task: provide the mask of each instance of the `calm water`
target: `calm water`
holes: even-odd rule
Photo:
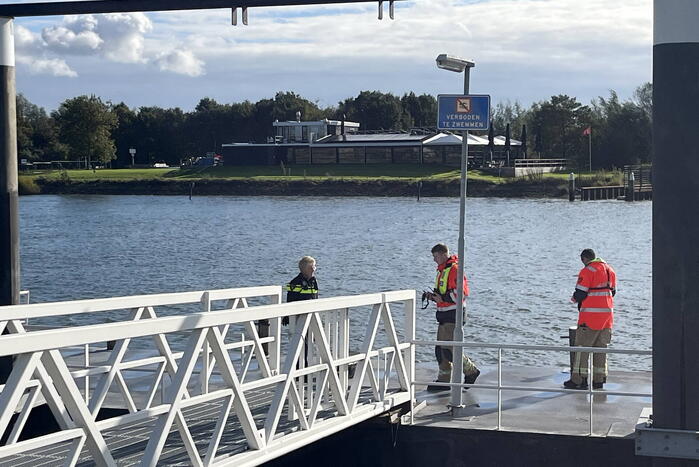
[[[22,283],[36,302],[259,285],[283,284],[296,274],[298,257],[308,254],[317,258],[321,297],[399,289],[423,289],[431,286],[435,272],[429,248],[441,240],[456,249],[458,232],[458,199],[353,198],[201,197],[98,196],[33,196],[21,198]],[[467,203],[467,271],[471,286],[467,340],[516,343],[558,344],[576,319],[576,307],[568,302],[581,264],[578,255],[583,248],[592,247],[616,269],[619,278],[613,346],[627,348],[650,348],[651,336],[651,204],[608,201],[570,203],[562,200],[475,199]],[[506,352],[508,364],[566,364],[567,354]],[[432,338],[436,328],[433,308],[418,313],[418,338]],[[649,369],[650,360],[631,357],[613,357],[611,364],[629,369]],[[492,364],[493,352],[472,352],[479,363]],[[418,349],[418,360],[430,361],[434,358],[431,347]]]

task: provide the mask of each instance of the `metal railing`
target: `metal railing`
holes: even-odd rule
[[[490,349],[497,349],[498,353],[497,374],[497,384],[475,384],[417,381],[412,381],[413,393],[416,385],[429,385],[449,387],[475,388],[493,390],[497,390],[497,431],[502,430],[502,391],[534,391],[577,394],[589,394],[589,436],[593,436],[593,395],[598,394],[633,397],[652,397],[651,393],[643,393],[603,390],[594,390],[590,380],[587,391],[557,387],[502,385],[502,358],[503,350],[518,350],[564,352],[579,352],[588,353],[588,372],[592,375],[592,359],[594,353],[636,355],[652,356],[652,350],[632,350],[608,348],[541,345],[510,344],[463,342],[429,340],[413,340],[414,345],[435,345],[451,347]],[[413,409],[415,405],[414,396],[411,401],[410,424],[414,423]],[[453,371],[457,371],[458,366],[456,364]]]
[[[40,453],[53,446],[62,449],[65,465],[74,465],[88,453],[97,465],[116,465],[115,452],[110,447],[110,430],[154,419],[153,427],[137,461],[144,465],[155,465],[163,454],[166,439],[174,427],[179,432],[188,462],[194,465],[250,465],[264,462],[410,400],[414,375],[415,294],[412,290],[247,307],[242,296],[270,295],[273,301],[280,296],[281,287],[224,290],[0,307],[0,327],[11,333],[0,336],[0,356],[14,355],[14,365],[5,385],[0,387],[0,437],[7,437],[0,449],[0,459],[15,463],[17,455]],[[111,310],[132,309],[129,321],[26,332],[21,319]],[[40,393],[61,427],[59,432],[19,441],[21,431]],[[213,431],[203,452],[182,412],[214,403],[220,404]],[[110,339],[117,343],[105,362],[91,366],[87,348],[81,365],[69,367],[68,349],[84,348]],[[129,413],[97,421],[97,416],[112,385],[122,397]],[[139,400],[124,371],[147,370],[155,377]],[[128,347],[134,339],[151,338],[155,343],[156,355],[129,359]],[[156,316],[154,306],[199,303],[199,311],[177,316]],[[229,437],[232,431],[238,430],[247,450],[219,455],[224,434]],[[404,325],[401,338],[394,323],[395,301],[402,305]],[[167,337],[175,334],[187,337],[181,352],[171,350]],[[262,319],[270,322],[270,337],[261,337],[253,323]],[[361,347],[358,352],[350,352],[351,332],[363,332]],[[350,325],[352,314],[358,307],[371,307],[368,316],[361,315]],[[288,333],[282,333],[281,319],[289,316],[295,325]],[[252,414],[264,410],[264,425],[260,430]],[[227,304],[221,309],[213,309],[212,303],[221,299]],[[234,340],[240,327],[244,329],[242,341]],[[260,391],[270,398],[260,407]],[[285,408],[289,412],[283,423],[279,422]],[[357,365],[350,378],[349,365]],[[88,377],[96,378],[95,384],[90,384]],[[250,393],[257,402],[249,403]]]

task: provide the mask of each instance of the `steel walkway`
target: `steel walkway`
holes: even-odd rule
[[[13,369],[0,394],[0,433],[5,439],[0,451],[0,465],[258,465],[410,401],[414,376],[415,291],[401,291],[280,304],[281,287],[250,288],[0,307],[0,327],[10,333],[0,337],[0,355],[15,355]],[[61,430],[23,440],[22,432],[34,406],[46,402]],[[120,315],[119,322],[28,331],[24,323],[86,313],[112,321]],[[102,419],[97,416],[103,408],[125,406],[127,413]],[[269,335],[260,335],[256,322],[269,321]],[[293,324],[282,332],[281,317],[290,316]],[[361,347],[350,352],[350,337],[358,333],[353,340]],[[257,299],[273,303],[250,306]],[[115,342],[105,351],[105,341]]]

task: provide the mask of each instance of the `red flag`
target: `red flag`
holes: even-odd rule
[[[591,135],[591,127],[587,127],[583,132],[582,135],[585,136]]]

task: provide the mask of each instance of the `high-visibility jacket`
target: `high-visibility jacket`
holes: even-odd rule
[[[599,258],[595,258],[579,272],[575,291],[581,291],[584,298],[579,303],[579,314],[578,325],[585,325],[591,329],[599,330],[613,327],[613,298],[616,292],[616,275],[612,267]]]
[[[437,318],[438,322],[455,322],[456,313],[458,268],[458,256],[452,255],[445,263],[438,266],[434,291],[444,299],[436,303],[437,307]],[[467,279],[464,273],[463,294],[464,298],[469,295],[469,291]]]
[[[319,291],[317,281],[315,277],[311,277],[310,279],[307,279],[300,273],[286,285],[287,297],[287,302],[299,301],[313,299],[317,299]]]

